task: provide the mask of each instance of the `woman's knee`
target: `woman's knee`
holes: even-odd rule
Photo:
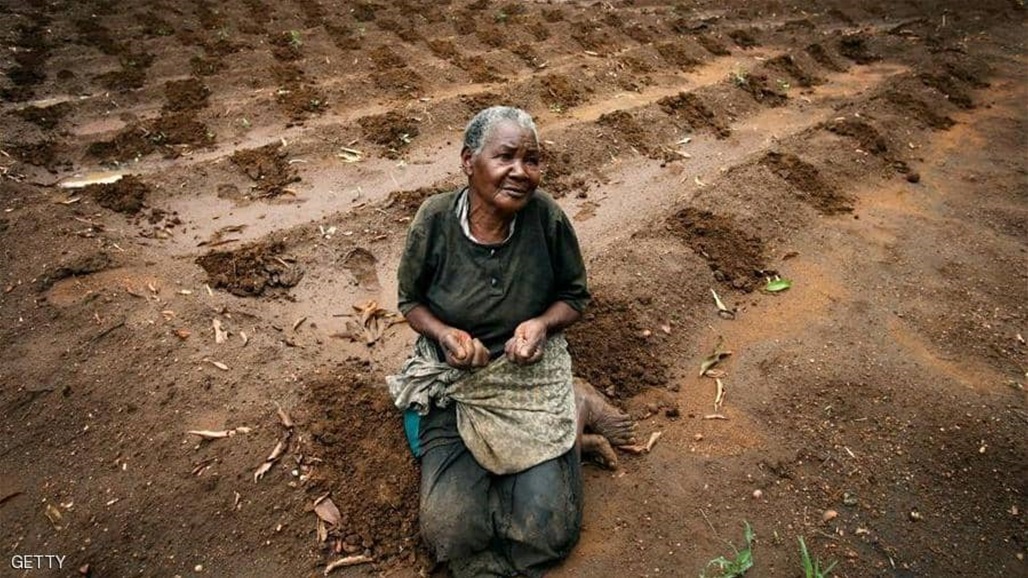
[[[450,500],[438,494],[422,497],[419,515],[422,537],[435,553],[437,560],[442,561],[465,556],[487,547],[492,536],[491,521],[487,504],[464,496],[452,496]]]

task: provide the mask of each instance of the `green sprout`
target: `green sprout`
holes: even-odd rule
[[[735,552],[734,559],[728,559],[722,556],[709,561],[706,566],[704,572],[701,572],[700,578],[706,578],[706,570],[715,565],[719,571],[718,578],[737,578],[743,576],[753,565],[752,545],[755,535],[751,527],[748,522],[744,522],[745,526],[744,531],[744,537],[746,545],[742,550],[738,549],[730,543],[729,544]]]
[[[815,558],[812,561],[802,536],[798,538],[800,546],[801,559],[805,578],[827,578],[830,574],[832,570],[836,565],[835,561],[831,562],[825,569],[820,569],[820,560]]]

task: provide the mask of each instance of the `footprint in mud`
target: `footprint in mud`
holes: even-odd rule
[[[352,274],[357,284],[360,288],[372,291],[380,289],[380,284],[376,269],[377,259],[370,251],[361,247],[356,247],[348,252],[341,260],[343,267]]]

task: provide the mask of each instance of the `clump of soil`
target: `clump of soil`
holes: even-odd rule
[[[415,137],[419,134],[418,122],[413,118],[392,110],[384,114],[363,117],[357,121],[363,131],[364,139],[381,146],[396,150],[402,149]]]
[[[868,45],[868,38],[862,34],[855,34],[841,37],[838,43],[838,52],[843,56],[858,64],[865,65],[881,59],[881,57],[871,51]]]
[[[746,49],[755,47],[761,45],[757,39],[758,30],[754,29],[738,29],[729,32],[728,35],[740,48]]]
[[[351,13],[355,20],[359,22],[367,22],[374,21],[376,17],[376,11],[382,7],[370,2],[356,2],[351,9]]]
[[[447,192],[451,189],[444,187],[431,186],[433,187],[423,187],[413,190],[408,190],[394,191],[390,193],[385,203],[384,208],[389,209],[401,217],[405,216],[409,217],[414,215],[425,200],[431,196],[441,193]]]
[[[488,46],[495,48],[500,48],[508,44],[507,37],[504,31],[497,26],[488,24],[481,24],[476,27],[475,34],[479,41]]]
[[[723,118],[717,115],[704,104],[700,97],[692,93],[682,92],[677,95],[660,99],[657,104],[667,114],[683,120],[694,130],[700,130],[704,128],[709,128],[720,138],[727,138],[731,133],[730,124]]]
[[[766,75],[761,73],[748,73],[750,74],[734,75],[733,80],[734,84],[752,96],[759,103],[772,107],[781,106],[785,104],[788,97],[779,87],[773,86]]]
[[[570,328],[567,333],[569,349],[573,359],[573,372],[612,398],[621,399],[631,398],[648,387],[661,387],[667,384],[669,377],[667,364],[655,349],[655,344],[645,336],[646,325],[642,321],[637,310],[641,305],[617,299],[606,299],[598,295],[587,310],[581,321]]]
[[[325,22],[324,27],[328,33],[334,45],[338,48],[344,50],[358,50],[362,47],[361,42],[362,36],[356,34],[351,27],[335,25],[330,22]]]
[[[14,114],[26,121],[34,124],[45,130],[51,130],[55,128],[71,109],[71,105],[65,101],[48,107],[44,107],[30,106],[14,111]]]
[[[48,289],[56,282],[69,277],[89,275],[108,269],[113,265],[113,261],[109,254],[102,251],[76,255],[63,262],[54,270],[52,274],[40,280],[40,288],[44,290]]]
[[[458,58],[459,54],[456,44],[452,40],[446,39],[430,39],[427,42],[429,48],[436,57],[449,60]]]
[[[486,108],[504,103],[505,99],[501,96],[492,92],[482,92],[468,95],[460,95],[459,99],[467,108],[469,112],[473,115]]]
[[[908,92],[898,89],[891,89],[885,92],[885,99],[906,111],[914,118],[933,129],[944,130],[951,128],[955,123],[953,119],[937,112],[930,106]]]
[[[95,80],[107,89],[114,91],[126,91],[138,89],[144,86],[147,76],[145,69],[133,68],[123,68],[117,70],[98,75]]]
[[[91,195],[100,206],[118,212],[129,214],[136,214],[142,209],[145,197],[151,190],[150,186],[134,175],[127,175],[115,183],[89,185],[83,189],[84,193]]]
[[[543,8],[541,11],[542,18],[547,22],[554,23],[563,21],[565,17],[562,9],[558,7],[552,8]]]
[[[580,85],[575,83],[565,75],[559,74],[550,74],[542,79],[542,95],[543,99],[552,105],[561,108],[568,108],[585,102],[586,96]]]
[[[536,69],[543,62],[535,49],[530,44],[522,43],[511,49],[511,51],[528,65]]]
[[[226,68],[226,65],[220,57],[209,58],[197,55],[190,58],[190,69],[195,76],[213,76]]]
[[[189,78],[183,80],[169,81],[165,83],[165,91],[166,102],[163,110],[172,111],[194,111],[202,109],[207,106],[210,90],[199,78]]]
[[[284,253],[285,245],[281,242],[273,243],[257,243],[232,251],[212,252],[198,257],[195,262],[207,272],[209,286],[226,290],[234,295],[242,297],[253,297],[261,295],[268,290],[293,288],[302,279],[304,272],[300,266],[287,262],[280,255]]]
[[[179,113],[160,117],[144,125],[131,125],[122,130],[111,140],[92,143],[87,149],[87,153],[105,162],[122,162],[148,155],[160,149],[167,157],[176,158],[183,150],[192,147],[203,148],[213,144],[213,138],[206,126],[189,113]]]
[[[856,139],[862,151],[874,154],[882,154],[888,152],[888,146],[885,139],[873,126],[862,120],[854,118],[846,118],[834,121],[825,124],[824,127],[831,132]]]
[[[665,61],[684,70],[689,70],[701,64],[700,60],[692,56],[680,42],[667,42],[656,45],[655,48]]]
[[[801,67],[793,56],[788,54],[784,54],[767,61],[766,65],[769,69],[776,70],[795,79],[798,86],[805,87],[810,87],[824,83],[825,79],[821,77],[810,74]]]
[[[277,102],[292,121],[302,120],[313,114],[319,114],[327,110],[327,103],[323,94],[311,84],[294,84],[277,92],[276,97]]]
[[[753,290],[762,280],[765,273],[765,253],[764,242],[758,237],[747,233],[739,228],[730,217],[717,215],[712,212],[691,207],[687,207],[674,214],[669,221],[671,230],[687,244],[692,250],[706,261],[718,281],[727,284],[736,289],[748,292]]]
[[[817,168],[796,156],[788,153],[768,152],[760,162],[790,184],[795,190],[801,200],[809,204],[821,214],[830,215],[853,211],[852,199],[841,192],[823,178]]]
[[[342,363],[334,376],[315,380],[305,388],[303,413],[298,415],[309,430],[309,448],[303,453],[323,460],[312,476],[307,491],[312,500],[329,492],[342,517],[342,524],[329,532],[328,546],[334,550],[336,541],[343,554],[365,554],[375,558],[377,564],[400,564],[410,566],[417,562],[421,546],[417,541],[420,476],[419,468],[406,442],[400,413],[390,400],[383,376],[370,373],[370,362],[352,358]]]
[[[369,56],[377,68],[381,69],[402,68],[407,66],[406,61],[386,45],[381,45],[371,51]]]
[[[837,72],[844,72],[847,68],[837,62],[823,45],[818,43],[814,43],[807,46],[805,50],[811,58],[823,67],[829,70]]]
[[[298,60],[302,58],[302,39],[298,30],[292,30],[270,35],[269,42],[272,47],[272,54],[278,61],[290,62]]]
[[[15,145],[10,149],[14,157],[28,164],[49,169],[53,168],[57,163],[57,151],[59,147],[58,143],[52,140],[46,140],[36,143]]]
[[[695,40],[706,50],[714,56],[729,56],[731,53],[727,46],[719,39],[709,34],[700,34],[695,37]]]
[[[617,25],[626,36],[641,44],[648,44],[654,41],[655,32],[650,29],[640,24],[636,23],[626,26],[620,27],[621,22],[618,15],[612,12],[609,16],[608,23],[612,26]],[[612,24],[611,20],[615,21]]]
[[[230,158],[231,162],[238,167],[257,184],[252,186],[257,192],[256,197],[275,197],[285,193],[288,185],[301,180],[294,169],[287,161],[285,152],[282,148],[280,143],[272,143],[262,147],[237,151]]]
[[[422,90],[423,80],[421,76],[409,68],[400,68],[376,72],[372,74],[372,78],[376,86],[395,94],[408,95],[420,92]]]

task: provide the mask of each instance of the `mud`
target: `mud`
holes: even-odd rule
[[[92,196],[98,205],[117,212],[133,215],[137,213],[142,209],[147,196],[152,190],[148,184],[138,177],[131,175],[127,175],[115,183],[90,185],[83,189],[84,193]]]
[[[208,277],[207,281],[212,288],[225,290],[238,297],[257,297],[269,292],[282,292],[296,286],[304,276],[304,269],[294,262],[286,261],[285,246],[281,241],[276,243],[258,243],[232,251],[220,251],[212,252],[197,258],[196,262],[206,271]]]
[[[288,192],[288,186],[301,180],[295,169],[288,163],[286,152],[282,148],[280,143],[273,143],[259,148],[240,150],[232,154],[230,161],[247,175],[254,183],[252,187],[254,197],[259,198],[276,197]]]

